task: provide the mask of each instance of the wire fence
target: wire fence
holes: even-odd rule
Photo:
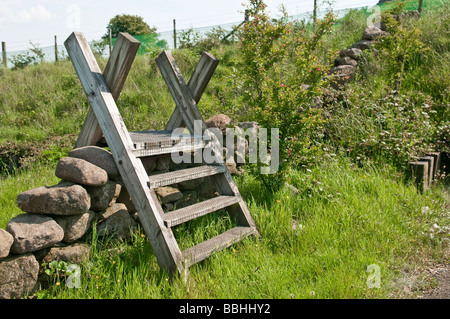
[[[34,45],[42,54],[42,59],[48,62],[52,62],[58,59],[64,59],[68,57],[65,47],[61,44],[57,45],[55,36],[55,45],[40,47],[38,43],[30,43],[30,49],[14,51],[7,51],[3,48],[2,56],[0,56],[1,62],[0,67],[3,67],[5,58],[7,62],[7,67],[10,68],[14,66],[18,59],[33,56],[32,46]],[[177,38],[183,32],[191,29],[202,38],[209,32],[216,28],[220,27],[224,32],[230,32],[245,20],[243,18],[242,21],[237,21],[233,23],[222,24],[207,26],[205,27],[176,30]],[[159,47],[163,47],[169,49],[175,49],[174,36],[174,31],[171,30],[157,33],[157,41],[161,41]],[[143,54],[156,44],[155,37],[148,38],[144,36],[135,36],[141,43],[141,47],[138,54]],[[313,12],[311,11],[294,14],[289,14],[289,18],[293,20],[304,20],[305,22],[312,21]],[[333,10],[337,17],[341,17],[348,13],[351,9],[367,10],[369,6],[366,5],[336,10]],[[100,51],[101,55],[108,58],[110,50],[107,47],[103,47]],[[317,11],[317,16],[319,17],[325,14],[326,10]],[[89,44],[93,47],[100,41],[93,41]],[[424,8],[427,9],[426,2],[424,2]],[[112,43],[113,45],[116,39],[112,39]]]

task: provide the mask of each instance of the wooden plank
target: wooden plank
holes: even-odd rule
[[[222,173],[227,169],[222,166],[206,165],[205,166],[201,166],[179,170],[161,174],[150,176],[149,181],[149,188],[155,188],[178,183],[184,181],[191,180]]]
[[[194,100],[198,104],[204,91],[206,88],[219,62],[220,61],[211,54],[207,52],[203,52],[201,57],[188,84],[188,88],[191,90]],[[183,120],[181,111],[176,106],[172,115],[167,124],[165,129],[171,131],[179,127],[183,127]]]
[[[202,120],[202,131],[206,130],[206,125],[204,124],[203,119],[197,107],[197,105],[192,94],[185,81],[172,55],[169,51],[164,51],[156,58],[156,62],[174,100],[178,109],[182,114],[183,121],[191,134],[194,134],[194,120]]]
[[[150,191],[147,185],[148,178],[142,163],[132,155],[132,141],[121,117],[113,97],[103,76],[86,39],[82,33],[75,32],[64,43],[81,83],[110,148],[111,152],[128,191],[138,212],[140,220],[148,237],[161,268],[174,272],[182,272],[181,253],[171,229],[166,227],[158,211],[156,195]]]
[[[210,213],[215,212],[235,204],[242,200],[241,198],[233,196],[219,196],[202,202],[166,213],[163,216],[165,222],[168,227],[173,227],[180,224],[199,217],[204,216]]]
[[[127,33],[119,33],[117,40],[104,72],[104,77],[112,95],[115,101],[119,98],[120,94],[133,62],[140,44],[141,43]],[[103,134],[101,130],[92,108],[90,108],[76,143],[75,148],[91,145],[96,145],[98,141],[102,138]]]
[[[190,267],[194,264],[199,262],[210,256],[214,253],[224,249],[230,246],[255,233],[255,229],[248,227],[235,227],[221,234],[195,246],[183,251],[183,258],[184,258],[186,267]]]

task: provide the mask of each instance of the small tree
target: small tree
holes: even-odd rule
[[[278,20],[271,20],[265,10],[267,5],[261,0],[251,0],[248,10],[251,19],[244,27],[241,33],[240,50],[243,57],[243,63],[239,75],[242,79],[242,83],[244,90],[242,98],[243,104],[241,110],[244,120],[256,120],[263,128],[279,128],[279,159],[280,167],[276,174],[267,176],[261,175],[262,181],[273,186],[280,186],[290,166],[298,166],[318,160],[324,120],[321,109],[315,106],[315,99],[321,96],[323,87],[327,84],[326,78],[332,59],[331,55],[326,61],[320,61],[318,53],[322,48],[323,44],[321,40],[326,33],[330,32],[334,23],[334,15],[330,12],[322,19],[317,21],[316,27],[311,36],[303,28],[297,29],[293,22],[288,21],[286,11],[284,17]]]
[[[40,63],[44,61],[45,57],[45,55],[39,45],[30,42],[30,45],[33,47],[29,49],[33,54],[32,55],[28,52],[20,54],[13,56],[11,61],[13,65],[12,70],[22,69],[29,65],[32,65]]]
[[[126,32],[132,35],[138,35],[155,33],[157,28],[151,27],[144,21],[142,17],[135,15],[121,14],[123,15],[117,15],[111,19],[107,26],[107,32],[104,36],[104,38],[109,38],[109,29],[111,29],[111,33],[112,37],[117,37],[120,32]]]

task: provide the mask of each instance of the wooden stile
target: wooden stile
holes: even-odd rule
[[[140,44],[141,43],[126,33],[119,33],[110,58],[106,66],[104,73],[104,77],[113,97],[116,102],[119,97],[124,84]],[[82,127],[81,132],[77,140],[75,147],[90,146],[95,145],[99,142],[103,135],[103,134],[93,111],[90,107],[85,121]]]
[[[148,176],[140,158],[182,151],[191,151],[199,147],[204,147],[203,143],[195,146],[190,144],[197,123],[201,124],[201,133],[212,138],[206,127],[197,105],[219,61],[209,53],[203,54],[188,85],[185,81],[170,52],[164,51],[158,57],[156,61],[176,105],[175,109],[164,131],[128,132],[116,104],[118,98],[139,46],[139,42],[127,34],[119,35],[103,76],[83,34],[74,32],[64,43],[91,106],[77,142],[77,147],[96,144],[102,134],[108,145],[155,254],[160,267],[174,273],[187,275],[189,267],[216,252],[257,232],[256,226],[225,164],[219,160],[219,154],[215,155],[217,160],[212,164]],[[171,228],[177,225],[224,208],[231,213],[237,213],[239,225],[212,239],[183,251],[179,247]],[[154,190],[157,187],[199,178],[210,176],[221,196],[165,214]],[[169,134],[184,123],[191,134],[179,137],[187,142],[172,146]]]

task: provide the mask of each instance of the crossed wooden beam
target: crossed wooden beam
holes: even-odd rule
[[[134,148],[132,139],[128,131],[117,107],[116,102],[119,96],[139,46],[139,42],[130,36],[123,33],[119,34],[103,75],[83,33],[73,32],[64,43],[77,74],[91,106],[75,147],[94,145],[104,136],[123,180],[131,197],[145,231],[161,268],[174,272],[182,273],[185,269],[182,263],[182,254],[171,229],[165,225],[163,218],[160,213],[161,209],[155,191],[148,187],[149,178],[141,161],[133,153]],[[198,102],[219,61],[207,52],[202,55],[188,84],[186,84],[170,52],[164,51],[157,57],[157,62],[174,100],[176,107],[165,129],[171,130],[184,124],[193,135],[195,120],[201,120],[204,130],[206,126],[197,107]],[[226,181],[222,186],[229,194],[238,192],[228,171],[226,171]]]
[[[206,129],[201,115],[197,105],[215,70],[219,62],[219,60],[209,53],[204,52],[201,57],[187,85],[173,57],[169,51],[163,51],[156,60],[164,79],[175,102],[176,106],[165,128],[166,131],[172,131],[179,127],[186,127],[193,135],[194,129],[194,120],[201,120],[203,124],[203,130]],[[136,39],[126,33],[119,33],[118,37],[111,54],[105,69],[103,73],[103,77],[115,102],[117,102],[126,79],[128,75],[140,44]],[[103,133],[92,107],[90,107],[86,118],[75,146],[76,148],[84,146],[96,145],[103,138]],[[85,37],[80,33],[73,33],[66,42],[70,47],[71,38],[83,39]]]
[[[103,74],[100,69],[86,39],[83,34],[74,32],[64,43],[83,88],[91,106],[75,147],[94,145],[104,136],[130,196],[161,268],[180,273],[184,273],[192,262],[186,260],[178,245],[171,228],[165,224],[163,211],[154,189],[151,185],[152,176],[148,176],[142,163],[136,155],[132,138],[124,123],[116,104],[138,49],[140,43],[127,34],[120,33]],[[197,105],[219,61],[209,53],[203,53],[188,84],[187,85],[170,52],[164,51],[155,59],[176,105],[175,109],[166,126],[166,131],[172,131],[179,127],[186,127],[192,134],[196,133],[193,124],[202,123],[202,134],[211,136],[202,118]],[[211,180],[221,195],[233,197],[237,200],[236,205],[228,207],[231,211],[237,211],[239,224],[244,226],[234,228],[215,238],[220,247],[229,247],[228,236],[234,237],[230,241],[240,238],[244,232],[247,236],[257,232],[255,224],[228,170],[223,162],[218,161],[216,166],[222,166],[221,173],[212,175]],[[215,249],[206,242],[205,246],[200,245],[196,248],[198,260],[205,258]],[[222,155],[215,154],[216,159]],[[188,250],[188,255],[193,251]]]

